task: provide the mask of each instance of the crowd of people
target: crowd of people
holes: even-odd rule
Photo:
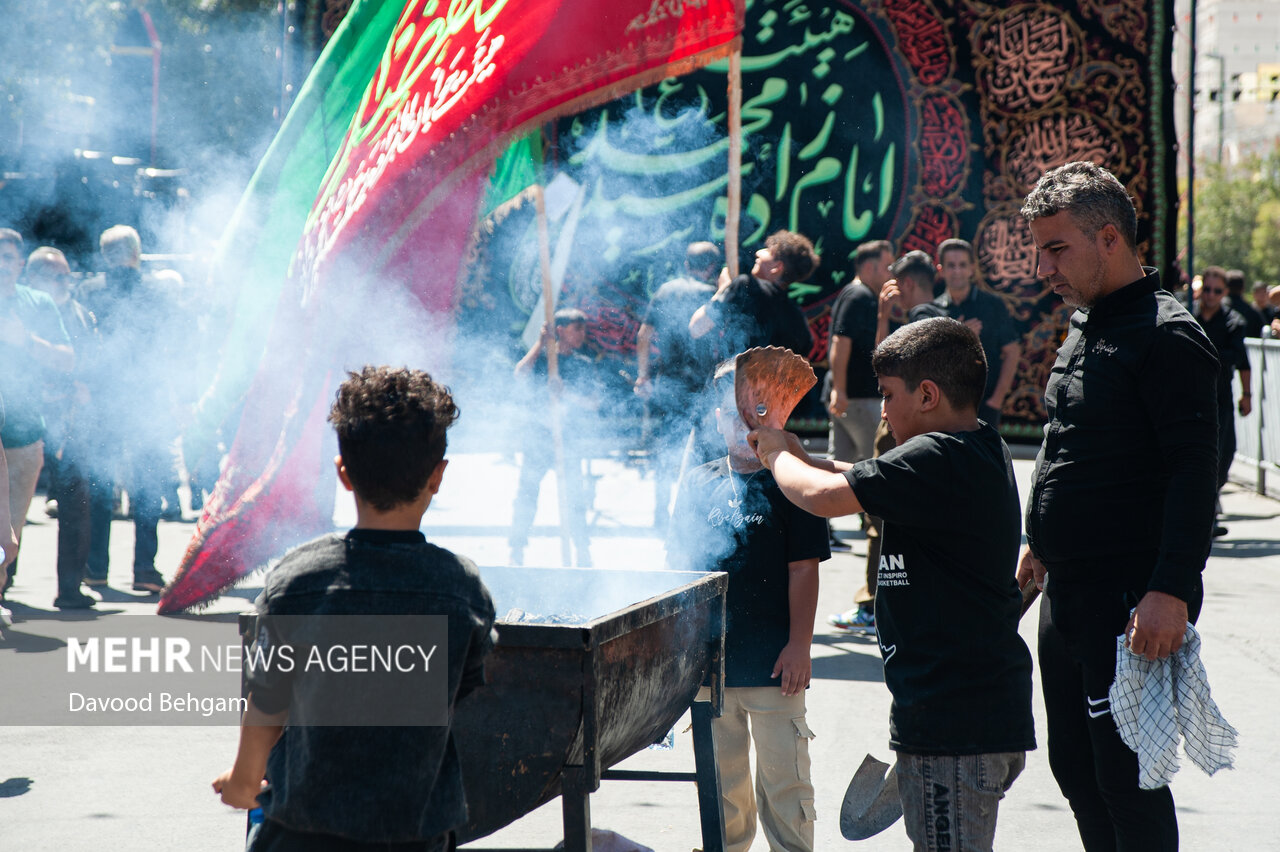
[[[709,373],[720,360],[752,346],[778,346],[807,355],[813,343],[797,305],[786,297],[786,285],[809,278],[820,262],[808,237],[785,231],[772,235],[758,254],[751,273],[730,281],[723,269],[714,289],[707,282],[714,278],[720,255],[709,242],[689,246],[688,276],[667,281],[654,295],[637,339],[640,368],[635,390],[647,399],[651,429],[650,452],[658,484],[654,526],[666,528],[670,486],[680,471],[714,456],[713,402],[705,394]],[[867,241],[854,250],[854,279],[839,290],[832,304],[827,369],[821,394],[830,420],[828,447],[832,458],[848,464],[875,457],[896,445],[893,436],[881,415],[881,397],[870,357],[878,344],[904,323],[928,317],[951,317],[978,334],[989,369],[979,416],[996,429],[1012,389],[1021,354],[1020,335],[1006,302],[979,284],[980,273],[971,243],[949,238],[938,246],[937,261],[918,249],[896,259],[888,240]],[[880,521],[875,515],[859,516],[869,541],[865,585],[859,589],[849,610],[828,616],[828,622],[841,629],[874,634],[874,601],[879,557]],[[829,532],[829,548],[848,551],[848,545]]]
[[[659,287],[641,325],[635,391],[648,403],[656,478],[655,525],[664,530],[672,568],[727,571],[723,715],[713,720],[727,849],[746,852],[760,827],[773,850],[813,850],[815,813],[806,712],[820,564],[831,557],[829,518],[860,515],[870,543],[864,586],[830,624],[877,638],[893,703],[888,724],[906,830],[916,850],[991,849],[999,806],[1034,750],[1031,652],[1017,631],[1023,602],[1032,586],[1042,592],[1037,652],[1048,723],[1047,758],[1088,850],[1177,849],[1178,828],[1171,792],[1140,786],[1137,754],[1121,737],[1110,705],[1119,636],[1133,654],[1157,661],[1178,652],[1204,598],[1201,577],[1215,530],[1215,503],[1234,444],[1230,422],[1252,406],[1244,335],[1280,327],[1276,309],[1246,310],[1243,277],[1215,266],[1203,270],[1190,311],[1138,257],[1134,202],[1106,168],[1080,161],[1045,172],[1021,207],[1038,251],[1038,275],[1074,312],[1044,394],[1048,420],[1026,505],[1019,499],[1009,451],[997,431],[1022,353],[1007,303],[983,285],[972,245],[957,238],[897,257],[888,241],[868,241],[854,252],[855,277],[833,301],[829,378],[822,395],[831,419],[829,454],[812,455],[793,433],[749,425],[735,394],[735,355],[758,346],[810,353],[814,339],[789,287],[810,277],[821,262],[810,238],[787,230],[769,235],[749,272],[730,277],[713,243],[690,245],[683,276]],[[27,254],[20,234],[0,229],[0,396],[4,401],[0,534],[7,584],[17,569],[23,525],[43,466],[58,510],[57,608],[92,607],[90,589],[107,583],[110,524],[117,488],[127,492],[135,529],[132,589],[149,595],[162,591],[155,539],[174,468],[173,387],[154,376],[171,355],[180,321],[161,282],[142,273],[138,233],[120,225],[101,235],[102,277],[78,285],[63,253],[44,245]],[[295,549],[269,575],[257,606],[267,644],[273,615],[368,612],[448,614],[448,704],[483,684],[483,661],[493,644],[494,608],[474,563],[426,542],[418,528],[445,475],[446,432],[459,413],[448,390],[419,370],[366,367],[343,382],[329,418],[338,433],[337,479],[355,496],[357,526]],[[250,849],[350,848],[407,843],[418,849],[449,850],[466,813],[450,726],[362,730],[358,759],[340,730],[289,726],[290,714],[319,699],[290,680],[252,679],[238,754],[213,787],[229,805],[263,808]],[[562,452],[565,522],[580,565],[591,565],[579,449],[565,432],[596,400],[582,312],[563,308],[513,368],[522,383],[551,383],[564,405],[528,428],[509,543],[514,564],[523,560],[542,478]],[[1232,398],[1236,371],[1245,391]]]
[[[101,271],[94,275],[75,274],[62,250],[44,245],[27,252],[22,235],[12,229],[0,229],[0,394],[5,406],[0,436],[6,468],[7,518],[0,518],[6,540],[3,575],[5,593],[11,588],[19,565],[23,527],[43,471],[47,482],[47,512],[58,519],[55,604],[58,609],[90,609],[99,599],[83,590],[101,590],[109,581],[111,520],[126,506],[135,530],[131,590],[154,596],[164,589],[165,579],[156,566],[158,521],[182,518],[177,490],[178,382],[174,380],[176,355],[190,343],[189,312],[177,272],[143,273],[141,241],[135,228],[120,224],[104,231],[99,239]]]
[[[1193,312],[1161,286],[1160,273],[1139,261],[1134,203],[1112,173],[1087,161],[1045,172],[1021,208],[1038,250],[1038,274],[1074,312],[1045,392],[1048,423],[1025,506],[1019,497],[1009,450],[996,428],[1020,349],[1003,304],[974,280],[972,247],[955,239],[938,246],[939,262],[916,250],[894,260],[886,242],[857,251],[858,277],[838,298],[834,349],[840,365],[826,393],[840,439],[827,457],[810,454],[796,435],[761,425],[740,407],[735,355],[756,346],[808,352],[812,340],[787,285],[808,277],[820,262],[809,239],[786,231],[770,236],[749,273],[707,285],[713,253],[704,243],[689,248],[688,277],[660,290],[641,331],[650,352],[635,386],[658,410],[680,413],[657,458],[683,469],[671,514],[657,501],[671,568],[727,571],[723,714],[712,720],[726,850],[746,852],[760,826],[771,850],[813,850],[815,803],[806,712],[820,564],[831,557],[827,518],[865,513],[879,540],[874,568],[849,620],[878,639],[892,701],[889,729],[906,832],[916,850],[992,849],[1000,806],[1037,746],[1032,713],[1032,657],[1017,628],[1031,589],[1042,594],[1037,648],[1047,720],[1048,761],[1088,851],[1178,849],[1177,819],[1169,786],[1142,783],[1137,752],[1118,729],[1126,709],[1111,706],[1120,639],[1128,654],[1154,662],[1178,653],[1199,613],[1220,477],[1220,419],[1237,403],[1220,388],[1241,365],[1225,348],[1237,329],[1218,270],[1207,270]],[[259,645],[270,644],[273,614],[355,611],[367,597],[398,611],[450,614],[448,677],[453,697],[480,686],[494,612],[474,564],[424,542],[417,526],[443,481],[445,431],[458,413],[447,391],[418,371],[367,368],[344,382],[330,417],[339,433],[338,477],[356,496],[357,527],[298,548],[271,574],[259,603]],[[212,785],[227,804],[264,811],[249,838],[252,849],[357,848],[412,841],[418,849],[450,849],[464,812],[449,728],[362,730],[362,757],[353,761],[343,737],[289,725],[290,716],[318,698],[289,681],[253,680],[235,764]],[[519,378],[552,382],[558,394],[583,393],[576,356],[585,335],[584,316],[564,309],[515,367]],[[549,461],[527,447],[521,491],[533,499]],[[385,595],[391,564],[405,567],[403,600]],[[424,766],[439,767],[406,791],[397,778]],[[854,410],[857,400],[879,400],[879,420]],[[707,404],[715,440],[690,410]],[[512,536],[513,553],[524,547],[530,514]],[[413,586],[423,570],[445,585]],[[570,497],[571,527],[581,525],[579,502]],[[708,368],[704,390],[690,379]]]
[[[1136,750],[1123,740],[1110,706],[1118,636],[1136,656],[1165,660],[1180,649],[1203,599],[1201,575],[1217,525],[1214,503],[1234,451],[1233,417],[1251,410],[1241,275],[1206,268],[1190,310],[1161,286],[1159,273],[1139,262],[1135,206],[1121,184],[1104,168],[1082,161],[1046,172],[1021,209],[1038,248],[1038,273],[1074,312],[1045,393],[1048,423],[1023,521],[1009,453],[997,430],[1021,355],[1019,336],[1006,303],[979,283],[973,246],[957,238],[895,259],[888,241],[869,241],[854,252],[856,278],[839,292],[832,309],[830,369],[824,395],[832,419],[827,457],[812,457],[795,435],[763,428],[748,433],[732,390],[733,360],[719,363],[707,403],[728,453],[699,466],[688,440],[667,550],[674,566],[728,571],[725,715],[712,723],[722,778],[727,850],[750,848],[759,821],[772,850],[812,850],[814,813],[805,712],[819,562],[829,557],[831,538],[818,519],[861,514],[869,541],[866,581],[849,610],[827,618],[836,627],[878,637],[892,700],[890,733],[907,833],[917,850],[992,848],[998,807],[1036,745],[1031,712],[1031,657],[1017,630],[1023,601],[1032,585],[1043,593],[1037,649],[1048,719],[1048,760],[1088,850],[1177,849],[1177,820],[1169,787],[1141,785]],[[709,363],[750,346],[776,345],[806,352],[808,341],[787,333],[794,305],[772,298],[777,284],[801,279],[819,262],[815,255],[777,275],[778,246],[809,240],[785,233],[771,237],[749,277],[720,281],[708,304],[663,321],[670,332],[643,340],[667,358],[719,328]],[[1255,334],[1277,319],[1270,311],[1248,325]],[[1233,400],[1232,377],[1238,371],[1245,391]],[[951,808],[966,819],[935,820]],[[753,790],[748,752],[756,750]]]

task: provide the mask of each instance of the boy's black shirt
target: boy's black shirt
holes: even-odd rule
[[[893,696],[890,724],[892,748],[909,753],[957,755],[1022,751],[1035,748],[1031,703],[1031,656],[1017,632],[1021,601],[1014,574],[1020,543],[1020,505],[1008,449],[993,428],[984,423],[974,432],[921,434],[877,458],[857,463],[845,474],[865,511],[884,518],[876,600],[876,625],[885,666],[885,680]]]
[[[459,762],[451,727],[288,727],[270,753],[266,777],[271,786],[259,796],[265,817],[295,830],[373,842],[408,842],[435,838],[465,823],[467,814]],[[483,662],[493,645],[494,606],[473,562],[427,542],[421,532],[354,529],[345,535],[327,534],[293,550],[271,571],[256,605],[261,617],[275,615],[431,614],[448,616],[448,678],[450,718],[457,700],[483,683]],[[270,714],[286,709],[291,698],[288,679],[257,668],[245,676],[256,706]]]
[[[777,658],[790,639],[789,574],[788,563],[815,558],[826,561],[830,556],[826,522],[796,507],[785,498],[768,469],[744,475],[730,470],[727,456],[692,469],[682,481],[677,498],[668,545],[668,566],[677,570],[724,570],[730,575],[726,599],[726,687],[779,686],[780,680],[771,676]]]

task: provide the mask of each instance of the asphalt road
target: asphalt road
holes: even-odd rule
[[[218,802],[208,784],[232,760],[238,735],[233,725],[165,727],[11,724],[0,731],[0,852],[47,850],[229,850],[241,848],[245,819]],[[1230,484],[1224,498],[1230,533],[1216,543],[1205,575],[1207,596],[1200,624],[1204,657],[1215,700],[1241,735],[1235,768],[1208,779],[1187,760],[1173,783],[1185,850],[1280,850],[1280,732],[1275,723],[1280,692],[1280,504]],[[813,776],[817,792],[817,848],[909,849],[901,823],[858,845],[842,839],[837,825],[840,801],[852,772],[867,752],[886,760],[888,697],[875,641],[843,634],[825,625],[825,614],[847,608],[861,577],[865,542],[850,522],[836,524],[855,549],[823,565],[808,719],[814,731]],[[0,645],[0,691],[26,696],[34,678],[65,664],[64,638],[80,619],[154,618],[154,599],[129,592],[132,526],[115,522],[111,587],[94,613],[60,613],[52,608],[56,527],[37,498],[25,536],[21,572],[9,598],[17,622]],[[500,495],[514,493],[516,467],[493,455],[456,455],[436,505],[427,512],[427,537],[485,564],[501,564],[507,556],[502,535],[510,510]],[[695,792],[689,783],[605,782],[591,802],[594,823],[663,852],[680,852],[700,846]],[[661,547],[650,529],[653,482],[614,462],[597,462],[595,564],[603,568],[661,564]],[[1041,743],[1002,806],[995,846],[1008,850],[1079,850],[1072,817],[1051,776],[1043,747],[1043,705],[1036,690],[1037,735]],[[561,835],[558,799],[482,842],[485,847],[553,847]],[[530,564],[554,564],[560,548],[552,530],[556,503],[548,480],[527,559]],[[681,732],[672,751],[643,751],[620,767],[692,770],[691,735]],[[255,594],[261,579],[253,577],[195,619],[227,628]],[[193,531],[190,524],[162,523],[159,568],[170,575]],[[1015,466],[1024,492],[1032,463],[1022,459]],[[1023,634],[1034,651],[1034,613],[1024,620]],[[350,523],[351,513],[342,508],[338,521]]]

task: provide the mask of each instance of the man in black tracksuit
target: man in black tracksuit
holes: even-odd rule
[[[1161,286],[1155,269],[1141,267],[1136,252],[1136,212],[1124,188],[1109,172],[1091,163],[1077,161],[1045,173],[1022,207],[1039,253],[1039,275],[1076,311],[1046,388],[1047,425],[1026,510],[1027,547],[1018,569],[1020,583],[1034,576],[1044,587],[1038,651],[1047,713],[1050,766],[1072,808],[1086,850],[1175,850],[1178,843],[1176,813],[1169,788],[1147,791],[1138,788],[1137,756],[1121,740],[1109,710],[1108,691],[1114,677],[1116,637],[1126,633],[1132,651],[1152,659],[1167,657],[1180,647],[1187,622],[1197,618],[1203,597],[1201,574],[1208,554],[1216,488],[1218,359],[1209,340],[1191,315]]]

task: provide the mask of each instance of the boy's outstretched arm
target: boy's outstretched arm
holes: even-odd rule
[[[851,464],[811,458],[804,450],[796,436],[784,431],[762,427],[750,433],[747,439],[763,465],[771,470],[778,485],[789,501],[816,516],[828,518],[859,513],[863,509],[843,473]]]
[[[789,578],[788,593],[790,632],[788,644],[783,648],[774,666],[772,677],[781,678],[781,689],[784,696],[799,695],[809,684],[811,677],[811,650],[819,586],[818,573],[819,559],[813,558],[788,563]]]
[[[251,692],[241,725],[239,745],[233,766],[213,781],[212,787],[226,805],[243,809],[258,807],[257,796],[262,787],[269,753],[281,734],[288,715],[287,710],[277,714],[266,714],[256,706]]]

